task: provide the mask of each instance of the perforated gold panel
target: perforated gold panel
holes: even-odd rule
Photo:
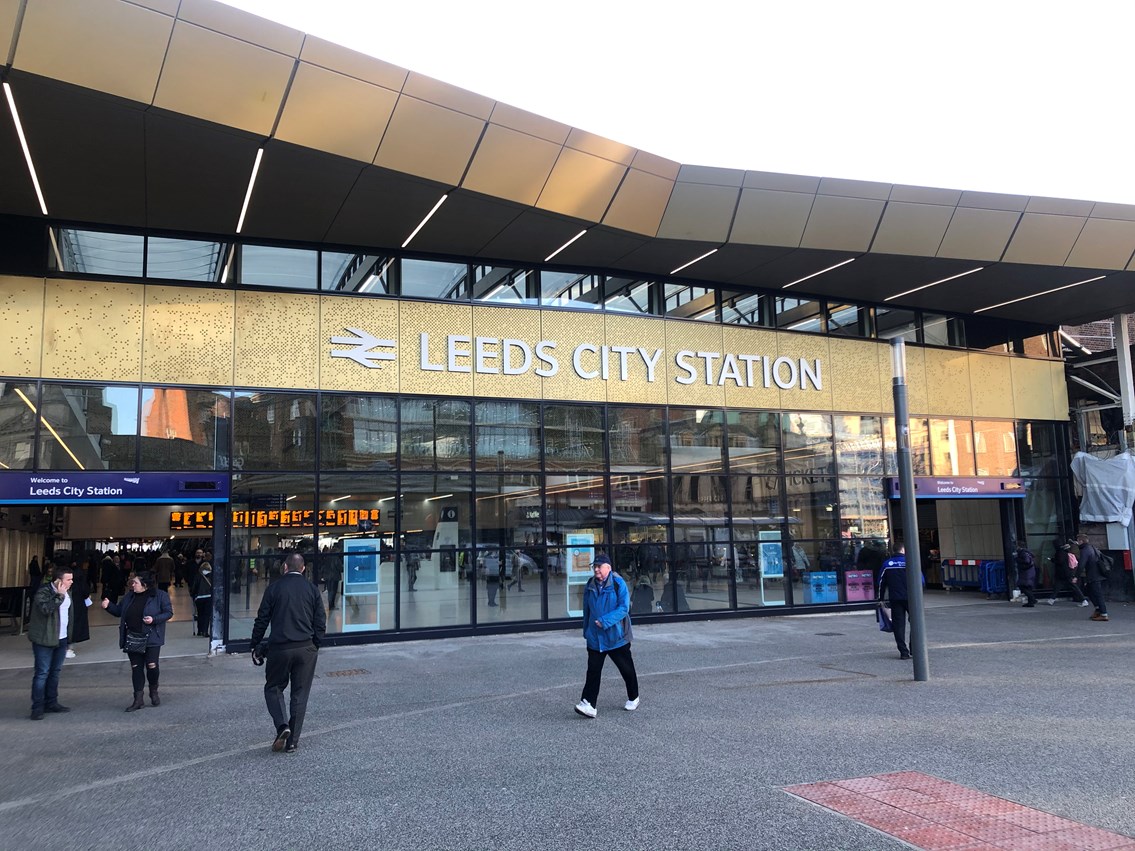
[[[142,378],[145,382],[231,386],[234,375],[234,340],[235,296],[234,291],[166,286],[146,286],[144,305]]]
[[[1014,417],[1020,419],[1057,419],[1057,411],[1067,411],[1067,402],[1060,409],[1054,406],[1054,391],[1051,386],[1053,376],[1048,362],[1014,358],[1010,362],[1013,390]],[[1060,368],[1059,385],[1065,387],[1062,364],[1056,364]],[[978,414],[985,413],[979,409]]]
[[[610,379],[607,383],[607,399],[611,402],[664,405],[667,399],[666,342],[664,320],[608,314],[605,321],[606,337],[608,346],[633,347],[636,351],[626,354],[627,381],[620,380],[620,354],[613,354],[610,369]],[[648,361],[652,362],[653,380],[648,382]]]
[[[480,344],[482,364],[480,368],[497,372],[479,372],[474,356],[473,387],[477,397],[506,397],[530,399],[540,399],[542,392],[541,378],[534,371],[542,366],[535,349],[541,338],[540,311],[473,306],[474,352]],[[527,346],[527,352],[513,341],[518,341]]]
[[[70,281],[61,279],[46,281],[42,375],[48,378],[137,382],[141,375],[141,339],[143,308],[143,287],[133,284]]]
[[[969,357],[972,410],[975,416],[1001,418],[1013,418],[1015,409],[1012,375],[1012,358],[987,354],[971,353]]]
[[[607,394],[606,382],[599,378],[586,379],[577,374],[573,366],[573,353],[579,345],[585,344],[600,347],[606,344],[604,321],[603,315],[552,311],[541,311],[541,339],[556,342],[557,346],[553,353],[560,365],[556,376],[543,378],[543,395],[545,399],[604,402]],[[581,355],[581,364],[588,373],[599,369],[599,355],[589,351]]]
[[[473,393],[472,356],[455,356],[453,364],[469,372],[455,372],[448,369],[449,356],[447,340],[450,335],[459,335],[469,338],[470,342],[456,341],[453,350],[472,352],[472,307],[467,305],[455,305],[412,302],[401,302],[400,307],[399,342],[399,372],[401,392],[407,393],[469,397]],[[424,333],[428,335],[428,348],[424,355],[426,362],[441,369],[422,370],[423,355],[420,337]]]
[[[1053,393],[1054,407],[1052,419],[1065,420],[1069,408],[1068,387],[1062,362],[1048,362],[1049,378],[1048,384]]]
[[[772,364],[774,376],[778,375],[785,384],[795,372],[796,378],[792,389],[782,389],[781,396],[782,404],[786,410],[832,411],[832,391],[833,381],[831,373],[832,359],[829,346],[829,339],[825,337],[800,334],[782,334],[778,346],[778,360]],[[819,361],[820,390],[815,389],[813,382],[806,374],[802,362],[815,371],[815,361]],[[785,358],[789,364],[779,366],[776,364],[783,363]]]
[[[399,386],[399,361],[411,354],[399,350],[399,302],[387,299],[323,296],[320,300],[319,356],[320,360],[319,382],[322,389],[367,392],[396,393]],[[331,343],[332,338],[357,342]],[[393,346],[382,344],[381,341],[393,342]],[[385,356],[393,356],[395,360],[388,360]],[[354,354],[354,358],[343,355]],[[365,336],[360,337],[356,330]]]
[[[722,406],[725,400],[724,389],[718,382],[723,363],[723,346],[722,327],[716,324],[689,321],[667,320],[665,324],[667,344],[665,358],[667,362],[667,390],[669,404],[677,405]],[[700,357],[698,353],[717,354],[717,358],[708,358],[709,366],[707,371],[707,358]]]
[[[0,336],[0,372],[7,376],[30,377],[39,376],[40,372],[43,325],[45,282],[41,279],[0,276],[0,326],[5,330]]]
[[[830,381],[834,411],[872,413],[886,410],[879,407],[882,396],[882,377],[879,367],[879,350],[888,348],[876,342],[838,338],[831,338],[830,343],[830,355],[825,383]]]
[[[967,352],[928,348],[923,350],[925,366],[926,407],[924,412],[933,415],[946,415],[967,417],[972,415],[972,402],[969,385],[969,360]],[[912,403],[911,412],[917,412]]]
[[[240,291],[236,293],[235,382],[238,386],[276,388],[314,389],[317,385],[319,354],[318,346],[319,310],[318,297],[314,295]]]
[[[764,386],[764,359],[768,358],[772,362],[777,358],[779,337],[775,332],[756,329],[747,329],[730,326],[723,328],[723,343],[725,352],[758,356],[760,360],[751,362],[751,366],[738,358],[737,365],[743,384],[752,386],[738,386],[737,381],[727,380],[724,386],[726,404],[732,408],[781,409],[781,390],[771,381],[769,387]]]

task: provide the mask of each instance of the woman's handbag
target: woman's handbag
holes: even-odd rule
[[[889,607],[879,603],[876,609],[876,615],[878,627],[880,631],[888,633],[893,632],[893,626]]]
[[[149,632],[138,632],[127,628],[124,645],[124,652],[141,654],[146,652],[148,645]]]

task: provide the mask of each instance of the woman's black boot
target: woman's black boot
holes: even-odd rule
[[[143,699],[144,691],[136,691],[134,694],[134,701],[130,706],[126,708],[125,712],[132,712],[144,708],[144,703]]]

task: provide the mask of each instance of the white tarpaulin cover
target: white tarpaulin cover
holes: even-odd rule
[[[1109,459],[1103,460],[1079,451],[1070,463],[1075,478],[1082,490],[1080,517],[1082,522],[1116,522],[1126,527],[1130,524],[1132,517],[1132,504],[1135,499],[1135,457],[1126,452]]]

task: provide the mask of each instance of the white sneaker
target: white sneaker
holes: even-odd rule
[[[1056,600],[1055,598],[1050,598],[1045,601],[1048,605],[1050,605],[1051,606],[1055,604]]]
[[[65,658],[75,658],[77,654],[70,648],[68,648],[65,653]]]
[[[1080,607],[1087,607],[1091,605],[1089,601],[1086,599],[1080,603]]]
[[[583,716],[590,718],[595,718],[597,715],[597,710],[586,700],[581,700],[574,708],[575,712]]]
[[[633,711],[637,709],[641,699],[637,697],[633,700],[627,700],[623,708],[627,711]]]

